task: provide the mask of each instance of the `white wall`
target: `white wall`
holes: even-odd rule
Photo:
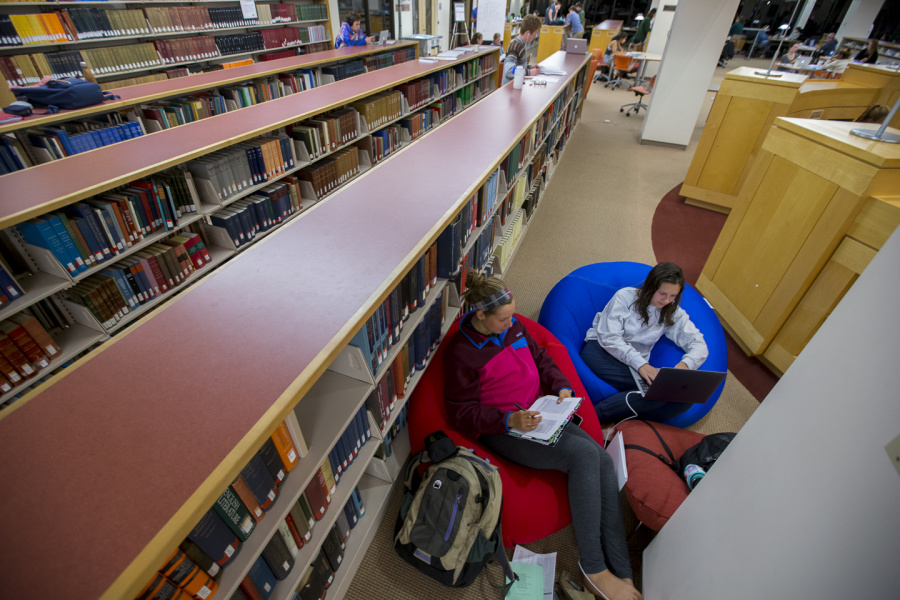
[[[490,42],[495,33],[504,34],[504,25],[506,21],[506,0],[478,0],[478,7],[477,30],[482,33],[486,42]]]
[[[653,7],[658,9],[649,38],[649,42],[645,51],[651,54],[663,54],[674,19],[675,11],[662,11],[662,6],[677,6],[679,0],[666,0],[663,2],[654,2]],[[644,73],[646,77],[651,77],[658,72],[659,66],[659,62],[651,62],[646,65]]]
[[[642,141],[658,142],[682,146],[688,145],[700,112],[707,89],[738,6],[738,0],[679,0],[654,89],[649,98],[649,110],[645,116],[641,136]]]
[[[867,38],[871,32],[874,21],[885,0],[853,0],[848,8],[840,27],[837,32],[837,36],[838,40],[846,36],[852,37]]]
[[[900,392],[896,375],[900,346],[900,322],[892,302],[900,296],[896,266],[900,261],[900,233],[896,231],[700,484],[644,552],[643,568],[644,596],[647,600],[839,599],[894,600],[900,593],[900,478],[883,447],[900,433]]]

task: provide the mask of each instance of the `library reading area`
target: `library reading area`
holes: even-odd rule
[[[584,330],[574,326],[577,349],[546,314],[557,284],[628,264],[643,273],[658,261],[681,261],[690,289],[719,337],[726,382],[688,421],[659,426],[665,435],[737,431],[731,474],[741,473],[741,453],[778,404],[779,390],[806,375],[809,353],[828,364],[820,339],[846,319],[844,305],[897,250],[891,236],[900,220],[900,155],[880,142],[853,141],[848,121],[869,104],[895,102],[900,85],[896,69],[852,64],[840,81],[812,82],[795,73],[776,79],[755,73],[762,58],[716,69],[688,142],[677,148],[645,144],[654,106],[627,119],[618,108],[633,95],[603,84],[603,45],[631,23],[610,18],[592,27],[592,42],[565,48],[564,27],[544,25],[526,51],[545,74],[504,85],[504,49],[520,29],[519,2],[460,2],[464,17],[478,5],[483,25],[498,8],[505,47],[462,45],[443,20],[445,51],[435,35],[397,35],[412,19],[408,1],[375,8],[332,0],[271,1],[0,2],[0,68],[11,90],[0,90],[5,107],[17,89],[61,78],[84,78],[110,93],[101,103],[0,119],[0,481],[0,570],[4,598],[129,600],[500,597],[503,574],[493,563],[466,589],[447,588],[404,563],[393,548],[408,464],[436,423],[452,432],[443,402],[443,348],[459,327],[472,274],[502,277],[516,299],[519,318],[573,383],[585,434],[605,442],[577,358]],[[689,516],[716,519],[704,498],[722,500],[716,470],[691,497],[681,475],[647,479],[630,449],[620,496],[637,584],[646,597],[716,598],[695,591],[663,595],[681,581],[663,568],[674,547],[703,547],[709,538],[691,539]],[[479,447],[474,449],[502,479],[505,548],[559,555],[543,598],[576,598],[582,579],[563,475],[548,481]],[[677,486],[679,500],[650,520],[653,495]],[[415,2],[416,31],[438,32],[439,17]],[[360,44],[334,43],[352,24],[347,9],[361,11]],[[390,31],[395,40],[365,43],[374,26]],[[663,58],[655,101],[668,102]],[[770,432],[797,426],[793,416],[780,418]],[[522,515],[549,510],[530,528]],[[680,52],[674,25],[668,53]],[[687,11],[710,0],[681,0]],[[584,283],[613,290],[613,280]],[[731,14],[710,19],[725,29]],[[510,596],[525,598],[519,579]]]

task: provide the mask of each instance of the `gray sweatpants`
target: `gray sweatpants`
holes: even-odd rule
[[[571,423],[555,447],[546,446],[504,434],[483,434],[478,440],[496,454],[514,463],[536,469],[553,469],[567,474],[569,503],[582,567],[589,574],[597,573],[609,568],[612,573],[621,578],[633,578],[627,547],[623,517],[620,509],[617,482],[612,459],[600,445],[579,427]]]

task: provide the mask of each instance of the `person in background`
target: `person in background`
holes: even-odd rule
[[[583,27],[587,28],[586,21],[586,14],[584,10],[581,2],[576,2],[575,7],[579,15],[580,20]]]
[[[704,337],[679,305],[685,284],[682,269],[674,263],[662,262],[651,269],[640,288],[626,287],[616,292],[602,311],[595,316],[592,326],[585,335],[585,342],[580,355],[592,372],[620,392],[597,403],[595,408],[602,423],[619,421],[636,413],[642,418],[653,421],[663,421],[685,411],[691,405],[662,401],[647,401],[640,393],[631,371],[635,370],[648,384],[652,383],[659,369],[648,362],[652,348],[664,334],[684,351],[683,359],[673,367],[684,369],[698,369],[707,358],[708,350]]]
[[[559,19],[559,12],[561,9],[561,0],[555,0],[555,2],[551,3],[546,10],[544,24],[548,25],[553,24]]]
[[[794,63],[799,56],[798,51],[801,45],[799,41],[791,46],[789,50],[779,58],[779,63],[783,65],[789,65]]]
[[[654,7],[648,13],[643,20],[641,20],[637,30],[631,40],[631,45],[634,50],[642,50],[647,37],[652,29],[652,22],[655,17],[657,11]]]
[[[829,56],[835,52],[837,46],[837,42],[836,37],[834,33],[830,33],[826,35],[826,41],[819,49],[819,54],[823,56]]]
[[[335,41],[335,49],[345,46],[361,46],[374,41],[374,36],[367,37],[361,29],[360,24],[361,18],[359,14],[355,12],[351,12],[343,23]]]
[[[500,53],[500,57],[499,59],[502,64],[505,58],[505,53],[502,47],[502,35],[499,33],[495,33],[491,42],[490,45],[491,46],[501,47]]]
[[[529,409],[538,398],[546,394],[557,396],[559,402],[574,395],[571,385],[547,351],[536,343],[521,321],[515,317],[515,299],[501,280],[469,270],[464,298],[468,310],[461,319],[459,329],[447,343],[444,357],[446,377],[444,392],[446,412],[452,427],[477,437],[479,443],[498,456],[532,470],[531,476],[540,480],[542,470],[554,470],[566,474],[568,496],[584,585],[593,594],[608,600],[641,600],[641,594],[635,589],[618,494],[618,485],[612,459],[599,443],[578,426],[570,424],[552,447],[507,434],[512,429],[529,432],[536,430],[542,421],[541,413]]]
[[[571,29],[571,37],[576,38],[582,38],[584,34],[584,27],[578,13],[576,5],[570,5],[568,14],[564,23]]]
[[[521,22],[519,34],[509,44],[504,61],[502,85],[512,81],[514,77],[513,71],[518,66],[526,69],[525,75],[535,75],[539,73],[539,67],[528,67],[527,45],[534,41],[541,27],[541,22],[539,18],[533,15],[527,15]]]
[[[795,41],[800,39],[801,35],[801,30],[799,27],[795,27],[793,31],[786,39],[788,41]]]
[[[744,29],[743,20],[741,16],[737,16],[734,21],[729,31],[728,36],[743,35]]]
[[[476,32],[473,36],[471,42],[472,45],[482,45],[483,43],[483,34],[479,32]]]
[[[769,45],[769,37],[768,33],[769,27],[765,26],[757,33],[756,40],[756,48],[759,49],[761,56],[765,56],[767,50]]]
[[[831,71],[835,73],[841,73],[850,65],[852,51],[848,48],[845,47],[840,50],[831,58],[823,64],[823,68]]]
[[[879,47],[878,40],[874,39],[870,39],[867,48],[861,51],[855,56],[854,61],[869,64],[876,64],[879,56]]]
[[[471,27],[473,31],[476,29],[477,21],[477,6],[473,5],[470,15]]]
[[[527,15],[530,14],[530,0],[525,0],[524,4],[523,5],[520,10],[520,14],[519,16],[523,18]]]

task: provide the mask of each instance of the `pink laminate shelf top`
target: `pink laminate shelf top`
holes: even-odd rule
[[[222,145],[223,140],[240,141],[326,111],[322,107],[338,106],[386,88],[495,52],[497,48],[485,47],[477,53],[469,53],[454,61],[441,61],[434,63],[411,61],[245,108],[79,154],[0,177],[0,224],[5,227],[72,202],[134,180],[142,176],[183,162]]]
[[[104,102],[98,105],[75,110],[64,110],[52,115],[33,115],[15,123],[0,126],[0,132],[18,130],[26,127],[41,126],[128,107],[144,102],[191,93],[223,85],[228,85],[259,77],[367,56],[417,46],[417,42],[399,42],[395,45],[382,47],[368,46],[344,47],[338,49],[261,62],[243,66],[114,89],[109,91],[121,98]],[[229,58],[225,55],[215,60]]]
[[[394,281],[412,253],[423,251],[507,150],[587,61],[587,56],[558,53],[544,62],[567,69],[569,76],[545,87],[503,87],[296,220],[243,253],[167,304],[153,317],[127,330],[105,349],[0,421],[0,479],[5,490],[0,495],[0,575],[5,596],[18,599],[39,598],[95,599],[102,594],[257,423],[278,398],[333,343],[343,344],[352,333],[341,329],[375,307],[384,286]]]

